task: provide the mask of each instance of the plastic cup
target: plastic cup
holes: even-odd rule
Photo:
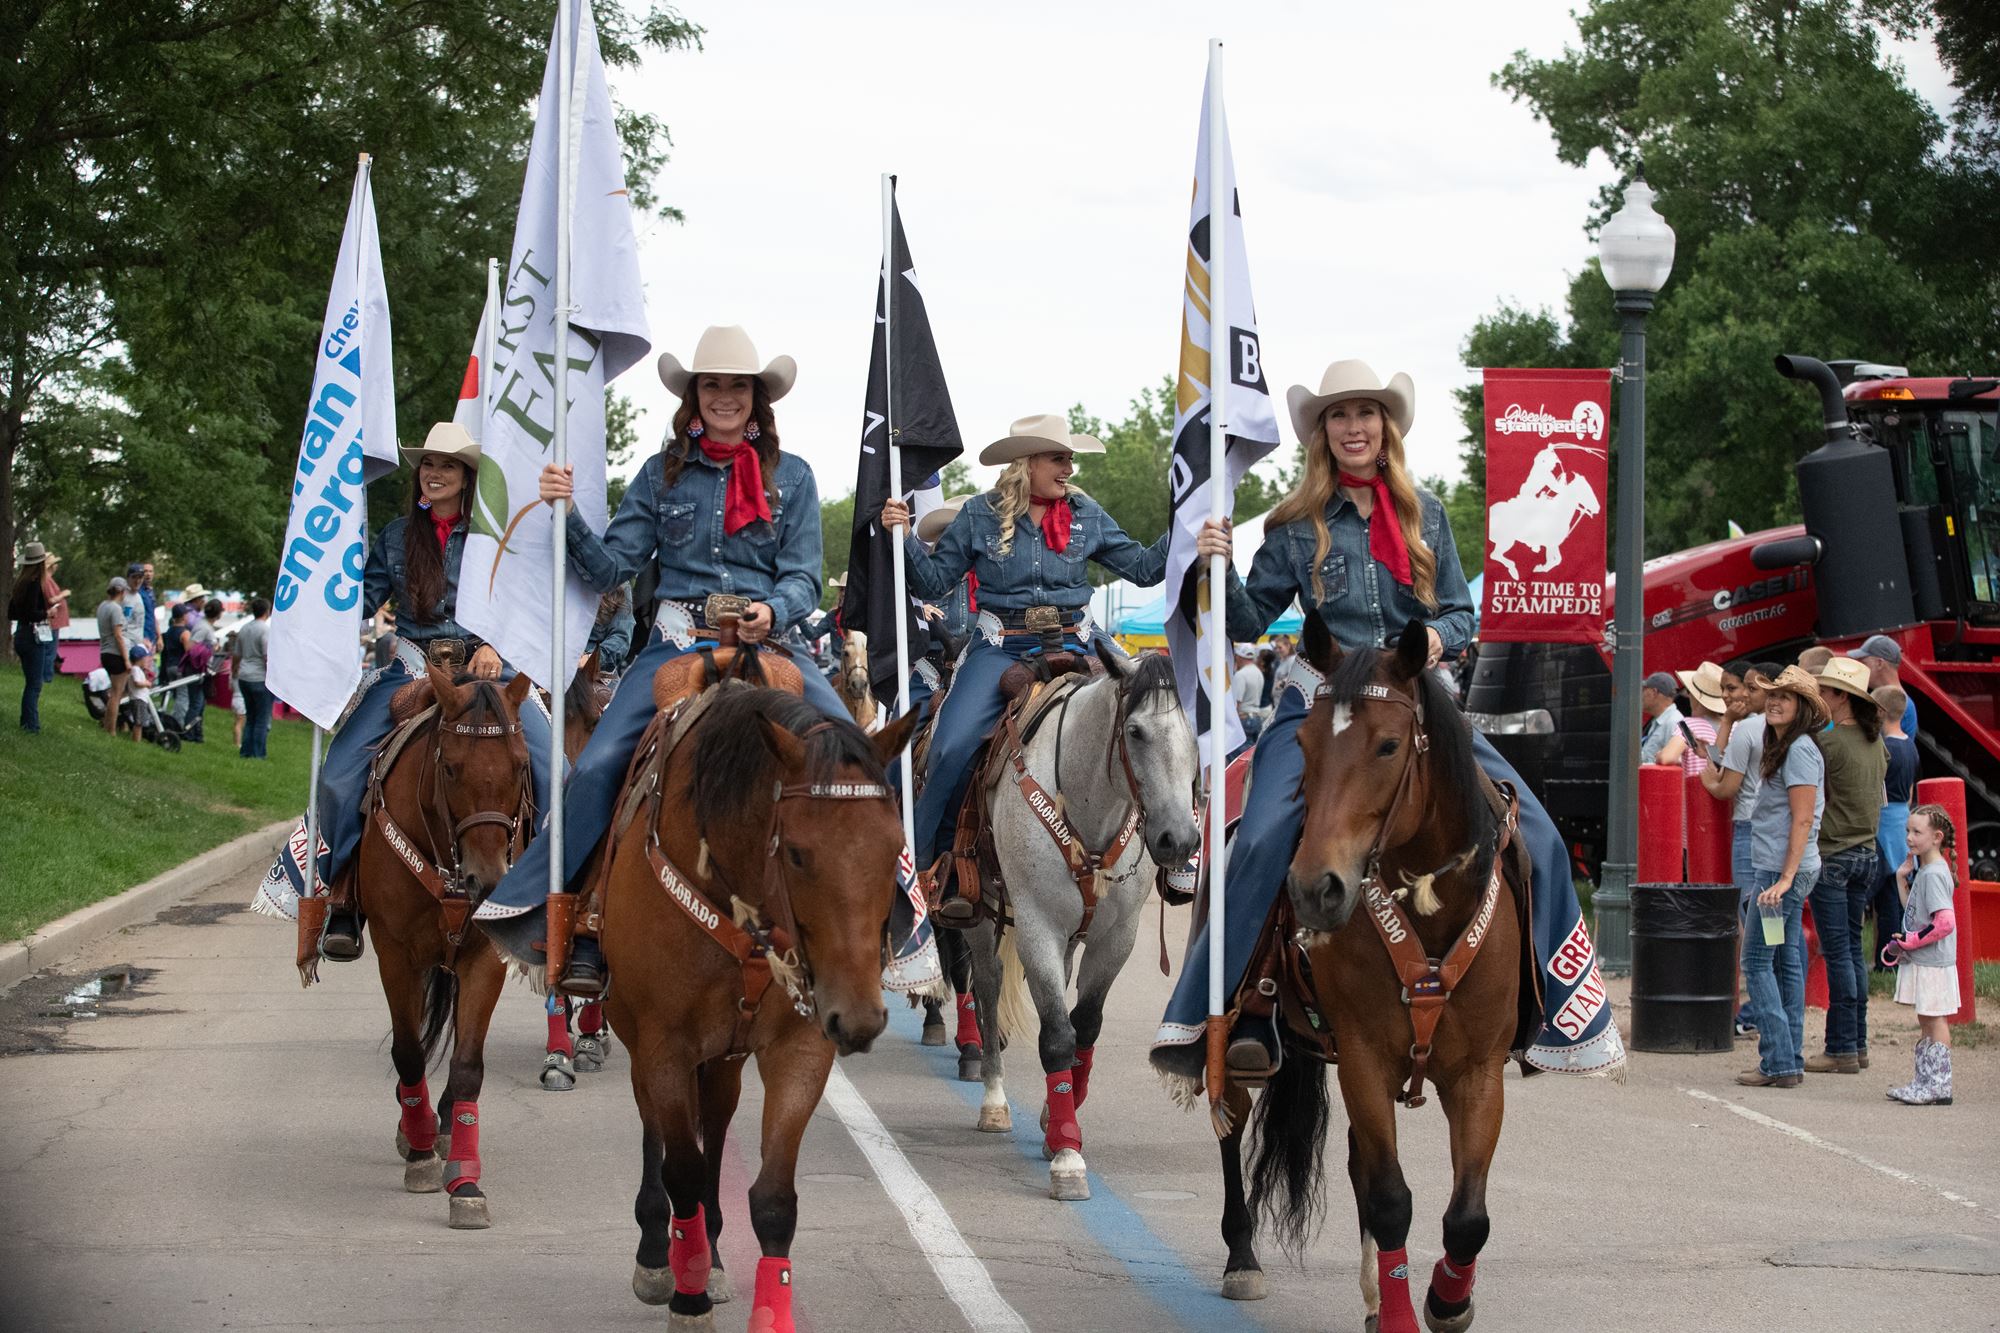
[[[1785,923],[1782,904],[1767,904],[1760,901],[1758,905],[1762,926],[1764,943],[1769,947],[1780,947],[1785,941]]]

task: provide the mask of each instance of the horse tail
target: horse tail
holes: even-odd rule
[[[441,966],[433,968],[426,982],[424,1013],[419,1039],[426,1066],[433,1068],[449,1055],[453,1043],[454,1023],[457,994],[457,977],[451,970]]]
[[[1326,1067],[1318,1061],[1289,1051],[1271,1078],[1252,1116],[1254,1140],[1249,1202],[1253,1213],[1264,1213],[1285,1252],[1297,1259],[1317,1232],[1326,1212],[1324,1157],[1330,1117]]]
[[[1002,1037],[1009,1040],[1038,1031],[1039,1017],[1027,989],[1025,971],[1016,947],[1015,932],[1009,930],[1001,933],[998,951],[1002,967],[1002,980],[998,1009],[999,1029]]]

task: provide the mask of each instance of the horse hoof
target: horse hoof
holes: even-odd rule
[[[443,1189],[443,1160],[433,1155],[406,1162],[403,1184],[405,1191],[411,1193],[435,1193]]]
[[[491,1225],[487,1199],[482,1195],[456,1195],[450,1198],[449,1224],[451,1229],[464,1230],[486,1229]]]
[[[551,1062],[542,1072],[540,1078],[540,1085],[544,1090],[557,1092],[573,1090],[576,1085],[576,1076],[568,1065]]]
[[[1080,1153],[1066,1148],[1055,1154],[1050,1170],[1051,1198],[1060,1201],[1085,1201],[1091,1198],[1085,1165]]]
[[[983,1051],[977,1047],[961,1047],[958,1061],[957,1080],[963,1082],[983,1082]]]
[[[946,1045],[946,1030],[943,1021],[933,1022],[927,1022],[922,1029],[921,1045],[928,1047],[940,1047]]]
[[[581,1036],[576,1040],[573,1067],[578,1073],[594,1073],[602,1070],[609,1054],[603,1039],[592,1036]]]
[[[675,1279],[670,1267],[651,1268],[635,1264],[631,1284],[633,1293],[640,1302],[650,1305],[666,1305],[673,1295],[675,1290]]]
[[[977,1131],[987,1133],[1011,1133],[1012,1127],[1010,1110],[1007,1106],[981,1106],[977,1124]]]
[[[726,1271],[719,1265],[712,1262],[707,1281],[706,1292],[711,1302],[715,1304],[729,1303],[733,1298],[733,1285]]]
[[[1267,1291],[1264,1273],[1258,1269],[1243,1269],[1225,1273],[1221,1293],[1225,1299],[1240,1301],[1252,1301],[1266,1299]]]
[[[713,1312],[709,1311],[698,1315],[686,1315],[670,1311],[668,1325],[669,1333],[712,1333],[714,1326]]]
[[[1379,1315],[1368,1315],[1364,1321],[1364,1333],[1380,1333],[1380,1320]]]
[[[1448,1316],[1439,1316],[1432,1312],[1428,1295],[1422,1311],[1425,1324],[1432,1333],[1462,1333],[1471,1327],[1474,1317],[1474,1307],[1469,1299],[1465,1309],[1456,1315]]]

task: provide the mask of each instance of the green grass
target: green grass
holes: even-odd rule
[[[137,885],[223,842],[304,810],[311,728],[303,721],[273,722],[266,761],[243,761],[230,742],[232,715],[227,708],[208,708],[205,745],[185,745],[179,753],[106,735],[85,710],[78,680],[60,675],[41,695],[42,733],[28,736],[17,728],[23,678],[17,663],[0,668],[0,940],[14,940],[63,915]],[[242,894],[247,902],[253,886],[246,882]]]

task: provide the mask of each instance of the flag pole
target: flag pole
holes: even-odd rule
[[[486,310],[492,312],[492,319],[482,320],[481,341],[479,349],[480,365],[479,377],[481,438],[485,439],[485,418],[493,372],[493,359],[496,348],[500,306],[500,300],[497,258],[489,256],[486,262]]]
[[[307,853],[303,876],[303,897],[310,898],[316,896],[318,890],[317,871],[317,851],[319,836],[319,824],[317,808],[317,797],[321,772],[324,729],[315,723],[313,728],[309,766],[307,818]]]
[[[553,352],[556,385],[551,460],[558,468],[567,465],[568,356],[567,352],[570,293],[570,240],[573,155],[571,142],[574,47],[572,29],[573,0],[558,0],[557,41],[559,126],[558,131],[558,209],[555,256],[555,318]],[[549,842],[549,894],[565,891],[563,821],[565,695],[570,673],[565,671],[566,567],[566,524],[570,504],[560,498],[553,506],[551,572],[553,613],[549,707],[551,727],[549,766],[550,808],[545,836]],[[550,939],[551,957],[557,945]]]
[[[1208,1097],[1218,1133],[1227,1133],[1221,1122],[1221,1079],[1228,1035],[1225,1002],[1226,861],[1225,856],[1226,804],[1225,747],[1227,730],[1222,710],[1226,703],[1227,628],[1225,611],[1228,560],[1218,554],[1209,558],[1207,575],[1208,705],[1208,966],[1209,1016],[1206,1028]],[[1231,377],[1228,306],[1225,293],[1229,223],[1233,210],[1233,191],[1228,176],[1222,88],[1222,41],[1211,38],[1208,51],[1207,172],[1209,191],[1209,480],[1210,520],[1223,521],[1230,515],[1226,468],[1228,390]]]
[[[882,274],[883,311],[884,423],[889,452],[890,498],[903,498],[901,450],[897,438],[893,406],[893,306],[896,274],[894,250],[895,176],[886,172],[881,175],[883,247]],[[906,715],[910,712],[908,618],[904,536],[909,528],[889,532],[892,560],[898,715]],[[915,853],[912,758],[906,745],[899,754],[902,800],[902,820],[907,846]]]

